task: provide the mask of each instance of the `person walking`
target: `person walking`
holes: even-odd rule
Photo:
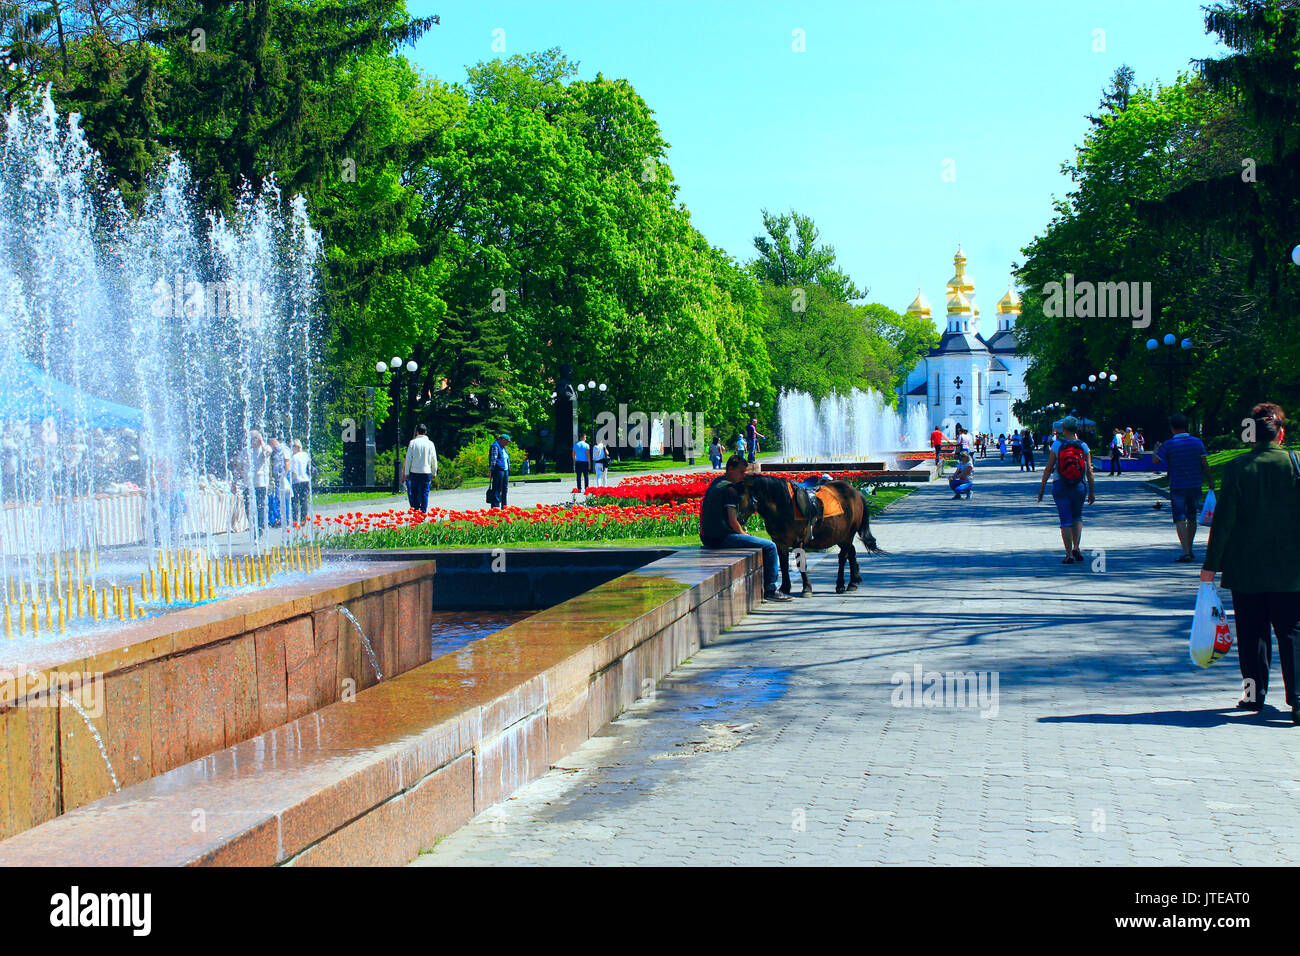
[[[581,433],[578,440],[573,447],[575,479],[578,492],[583,493],[589,487],[591,466],[591,447],[586,440],[586,433]]]
[[[1133,435],[1133,428],[1127,427],[1122,437],[1122,440],[1125,458],[1132,459]]]
[[[289,474],[293,495],[292,499],[295,523],[301,524],[308,519],[312,472],[310,456],[303,448],[301,440],[293,440],[292,445],[293,454],[290,459]]]
[[[289,482],[289,449],[280,443],[280,439],[272,437],[270,441],[271,451],[271,480],[268,487],[266,507],[267,524],[274,529],[289,523],[289,500],[294,491]]]
[[[1034,440],[1030,431],[1027,427],[1022,433],[1021,449],[1022,459],[1022,470],[1032,472],[1036,471],[1034,453]]]
[[[270,477],[270,451],[259,430],[250,430],[248,434],[248,444],[243,454],[237,459],[236,470],[239,480],[250,482],[245,488],[245,502],[249,512],[250,528],[255,526],[258,533],[264,532],[267,526],[268,488]],[[252,514],[255,506],[257,515]]]
[[[942,430],[937,427],[930,433],[930,442],[934,450],[936,467],[941,464],[941,451],[942,445],[945,439],[945,436]]]
[[[701,504],[699,534],[704,549],[745,548],[761,548],[763,552],[764,600],[781,602],[791,600],[791,596],[778,590],[779,570],[779,558],[775,543],[768,539],[746,534],[738,518],[739,500],[737,486],[744,478],[747,466],[745,457],[736,453],[728,459],[724,474],[711,482],[706,491]]]
[[[1087,504],[1095,504],[1095,486],[1090,451],[1087,445],[1078,438],[1079,422],[1071,416],[1067,416],[1060,424],[1061,438],[1052,444],[1040,484],[1037,501],[1042,502],[1048,480],[1055,473],[1057,477],[1053,479],[1052,493],[1058,512],[1062,540],[1066,554],[1063,564],[1070,564],[1084,560],[1080,547],[1083,524],[1084,487],[1086,482]]]
[[[957,468],[949,479],[950,489],[954,491],[953,500],[958,500],[962,498],[969,500],[973,487],[973,462],[969,453],[964,451],[959,454],[959,462]]]
[[[719,437],[715,433],[715,436],[709,450],[711,466],[714,471],[720,471],[722,468],[722,464],[724,453],[724,448]]]
[[[593,466],[597,487],[607,487],[606,475],[610,460],[607,448],[603,441],[598,438],[597,442],[592,448],[592,456]]]
[[[751,417],[746,430],[746,437],[748,449],[748,462],[753,463],[759,450],[759,439],[766,440],[767,436],[758,432],[757,427],[757,421],[756,417]]]
[[[1000,433],[998,439],[999,461],[1005,460],[1007,451],[1007,441],[1004,433]]]
[[[1120,472],[1121,468],[1120,462],[1123,449],[1123,433],[1118,427],[1114,429],[1114,434],[1109,444],[1110,462],[1110,472],[1112,476],[1118,476]]]
[[[743,433],[738,433],[736,443],[736,453],[742,456],[744,456],[746,452],[747,446],[746,440]]]
[[[985,457],[985,436],[982,432],[977,434],[975,441],[976,456],[981,459]]]
[[[434,443],[427,436],[427,427],[422,423],[417,425],[415,436],[409,444],[405,454],[404,467],[407,476],[408,502],[412,510],[423,512],[427,511],[429,491],[433,478],[437,473],[437,457]]]
[[[1221,475],[1216,505],[1200,581],[1213,583],[1217,573],[1222,572],[1222,586],[1230,590],[1237,629],[1239,663],[1244,691],[1237,709],[1262,711],[1268,690],[1272,652],[1270,631],[1276,635],[1286,698],[1294,724],[1300,724],[1300,688],[1296,685],[1300,650],[1300,498],[1296,487],[1300,464],[1295,453],[1283,450],[1286,420],[1282,408],[1274,403],[1259,403],[1250,410],[1256,441],[1247,453],[1227,463]]]
[[[973,457],[974,444],[969,430],[957,425],[957,450],[959,454],[966,453],[969,457]]]
[[[1214,484],[1205,447],[1200,439],[1188,433],[1188,418],[1180,412],[1168,418],[1173,437],[1158,444],[1153,454],[1153,464],[1166,464],[1169,478],[1171,509],[1181,551],[1177,561],[1190,562],[1194,560],[1193,545],[1201,503],[1202,482],[1208,485],[1210,492],[1214,493]]]
[[[510,461],[508,446],[511,440],[509,434],[501,434],[489,449],[489,467],[490,489],[488,501],[490,507],[503,508],[507,507],[509,481]]]

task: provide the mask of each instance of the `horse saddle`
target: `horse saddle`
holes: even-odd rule
[[[791,494],[795,509],[798,515],[812,524],[822,517],[823,503],[819,494],[810,493],[808,488],[798,483],[790,482]]]
[[[844,513],[839,497],[829,488],[824,485],[818,488],[815,493],[810,493],[808,489],[800,484],[791,483],[791,492],[795,507],[800,516],[808,520],[811,526],[823,518],[837,516]]]

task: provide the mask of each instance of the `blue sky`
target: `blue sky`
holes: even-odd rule
[[[583,74],[627,78],[654,111],[670,148],[669,161],[695,225],[709,240],[743,261],[751,259],[762,208],[810,213],[847,272],[876,300],[902,311],[920,285],[939,313],[958,240],[966,253],[987,335],[993,328],[993,306],[1007,286],[1009,266],[1050,219],[1052,200],[1069,189],[1059,166],[1071,159],[1108,80],[1122,62],[1135,69],[1138,82],[1170,81],[1194,59],[1223,52],[1204,32],[1201,3],[1180,0],[974,2],[970,0],[807,0],[803,2],[643,0],[488,2],[484,0],[407,0],[412,15],[438,14],[442,20],[408,52],[416,66],[447,81],[462,80],[465,66],[492,57],[493,30],[505,30],[506,56],[559,46]],[[794,30],[803,30],[805,52],[793,52]]]

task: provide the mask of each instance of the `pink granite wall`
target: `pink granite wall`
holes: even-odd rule
[[[75,643],[53,642],[36,657],[0,659],[0,838],[8,837],[113,792],[113,783],[96,741],[68,698],[80,703],[102,739],[120,786],[125,788],[285,724],[378,682],[353,626],[335,608],[347,606],[372,642],[381,673],[387,679],[430,660],[433,564],[428,562],[335,574],[321,573],[304,582],[150,619]]]

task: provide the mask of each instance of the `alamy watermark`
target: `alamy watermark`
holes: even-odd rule
[[[896,707],[978,708],[983,718],[996,717],[999,709],[999,672],[924,672],[919,662],[911,672],[894,672],[890,682],[896,685],[891,695],[891,704]]]
[[[76,702],[88,717],[98,718],[104,715],[105,701],[104,677],[102,672],[52,671],[17,674],[0,670],[0,696],[20,707],[58,707],[62,696],[66,695]]]
[[[597,440],[609,446],[627,447],[650,444],[654,422],[662,422],[663,436],[673,447],[690,448],[692,457],[704,457],[707,446],[704,412],[655,412],[629,411],[626,403],[620,403],[617,414],[606,410],[598,413],[595,420]]]
[[[1064,283],[1052,281],[1043,285],[1043,312],[1047,317],[1094,318],[1126,318],[1132,320],[1133,328],[1146,328],[1151,324],[1152,282],[1106,282],[1076,281],[1074,274],[1066,273]]]
[[[262,294],[259,282],[245,280],[241,282],[223,280],[201,281],[194,280],[186,281],[178,272],[170,282],[165,278],[159,278],[152,287],[154,298],[151,308],[152,315],[159,318],[204,317],[232,317],[254,322],[262,316]]]

